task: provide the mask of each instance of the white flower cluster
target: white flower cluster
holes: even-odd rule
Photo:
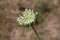
[[[17,19],[17,23],[20,25],[28,25],[35,21],[36,15],[39,13],[36,12],[35,14],[33,10],[29,9],[25,9],[24,13],[23,11],[21,16],[20,14],[19,17]]]

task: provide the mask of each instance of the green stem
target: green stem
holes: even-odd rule
[[[32,27],[33,29],[38,38],[38,40],[40,40],[40,38],[37,31],[36,30],[32,25]]]

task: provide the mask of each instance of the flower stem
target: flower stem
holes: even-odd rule
[[[40,38],[36,29],[32,26],[32,28],[37,36],[38,38],[38,40],[40,40]]]

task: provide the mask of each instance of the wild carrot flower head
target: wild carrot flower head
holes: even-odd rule
[[[39,13],[32,11],[34,10],[29,9],[25,9],[24,13],[23,11],[21,16],[20,14],[19,17],[17,19],[17,23],[22,26],[32,25],[30,24],[33,23],[35,21],[36,17],[36,15]]]

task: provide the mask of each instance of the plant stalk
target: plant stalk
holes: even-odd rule
[[[40,38],[36,29],[32,26],[32,28],[37,36],[38,40],[40,40]]]

